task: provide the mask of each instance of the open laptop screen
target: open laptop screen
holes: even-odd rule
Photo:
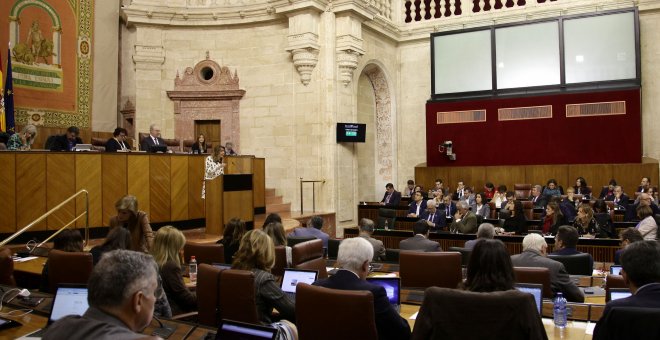
[[[369,282],[383,287],[385,290],[389,300],[390,304],[395,305],[400,305],[400,278],[396,277],[368,277],[367,280]]]
[[[614,265],[610,266],[610,274],[613,275],[621,275],[620,272],[622,267],[618,265]]]
[[[632,295],[631,291],[629,289],[625,288],[610,288],[609,292],[610,296],[610,301],[616,300],[619,299],[626,298]]]
[[[238,322],[229,320],[223,320],[216,334],[216,339],[231,340],[255,340],[276,339],[277,331],[275,328]]]
[[[68,315],[83,315],[89,306],[87,298],[88,296],[88,291],[86,287],[59,287],[54,298],[52,310],[48,322],[50,324]]]
[[[515,286],[516,289],[522,292],[528,293],[533,295],[537,308],[540,316],[541,314],[542,300],[542,290],[543,286],[540,284],[517,283]]]
[[[315,282],[317,278],[318,272],[313,270],[285,269],[282,281],[281,287],[284,292],[289,293],[295,293],[297,284],[302,283],[311,284]]]

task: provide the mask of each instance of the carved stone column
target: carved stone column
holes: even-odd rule
[[[363,49],[363,41],[361,33],[363,21],[373,19],[372,15],[363,9],[351,4],[335,8],[336,18],[336,37],[337,65],[339,72],[339,77],[344,86],[348,86],[353,80],[353,74],[358,65],[359,59],[365,52]]]
[[[318,32],[320,17],[319,13],[323,12],[324,9],[314,2],[301,8],[292,6],[282,7],[276,9],[277,13],[281,13],[287,15],[289,19],[289,24],[288,45],[286,50],[292,54],[294,66],[300,75],[301,83],[307,86],[311,80],[311,75],[317,64],[320,47],[318,42],[319,38]]]

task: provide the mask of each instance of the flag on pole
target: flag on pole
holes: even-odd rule
[[[2,65],[3,67],[1,52],[0,55],[0,132],[2,132],[6,131],[5,111],[4,106],[4,93],[2,79],[3,81],[2,72]]]
[[[8,55],[6,76],[4,90],[4,109],[5,131],[11,134],[15,133],[14,100],[13,84],[11,62],[11,52],[8,48]]]

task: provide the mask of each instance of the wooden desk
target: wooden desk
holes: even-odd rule
[[[162,320],[163,325],[170,327],[176,327],[175,331],[168,339],[184,339],[190,335],[197,327],[195,324],[180,321]],[[159,327],[158,322],[153,318],[148,327],[143,330],[142,334],[148,335],[152,335],[153,331]]]
[[[14,262],[14,275],[17,285],[17,286],[26,288],[31,289],[38,289],[41,281],[41,276],[43,269],[44,265],[47,261],[47,257],[38,257],[35,259],[24,262]]]
[[[26,335],[33,332],[46,326],[48,319],[47,317],[39,315],[31,313],[21,317],[3,316],[4,318],[13,320],[18,322],[22,324],[22,326],[12,328],[0,331],[0,338],[5,339],[15,339]],[[3,312],[7,312],[15,309],[13,308],[3,307]]]

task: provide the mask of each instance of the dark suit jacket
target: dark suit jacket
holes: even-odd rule
[[[516,267],[542,267],[550,269],[550,279],[553,292],[561,291],[566,299],[571,302],[584,302],[584,296],[580,289],[572,282],[563,264],[557,261],[545,257],[534,251],[527,250],[519,254],[511,256],[512,263]]]
[[[448,217],[452,219],[457,210],[456,206],[454,202],[451,202],[449,208],[449,212]],[[443,203],[441,203],[437,209],[439,211],[446,217],[447,215],[447,211],[446,213],[447,206]]]
[[[629,203],[629,198],[627,195],[623,194],[622,194],[620,199],[618,203],[617,201],[617,205],[627,208],[627,207]],[[614,201],[615,197],[614,195],[609,195],[605,197],[605,201]]]
[[[384,205],[386,206],[398,206],[400,202],[401,198],[401,193],[395,190],[392,194],[392,196],[389,201],[389,202]],[[381,201],[381,202],[385,202],[388,194],[387,191],[384,195],[382,200]]]
[[[602,199],[606,199],[607,196],[613,195],[614,194],[609,191],[609,187],[605,187],[604,189],[603,187],[600,193],[598,198]]]
[[[549,254],[552,255],[571,255],[582,254],[582,252],[576,250],[576,248],[564,248],[560,250]],[[594,261],[592,256],[590,255],[589,254],[590,260],[591,258],[590,262],[592,269],[593,267],[593,263]]]
[[[430,222],[435,223],[435,227],[431,227],[431,231],[436,231],[444,229],[446,226],[446,219],[444,215],[444,212],[436,209],[436,211],[432,219]],[[421,214],[420,218],[424,220],[429,220],[429,214],[426,210]]]
[[[336,274],[326,279],[315,282],[314,285],[333,289],[348,290],[364,290],[369,291],[373,294],[374,302],[375,321],[378,334],[379,340],[406,340],[410,338],[411,333],[409,325],[407,321],[401,317],[389,302],[384,288],[361,279],[355,274],[346,270],[339,270]]]
[[[534,200],[535,196],[531,196],[530,195],[529,200],[533,202],[533,207],[536,208],[544,208],[547,204],[547,199],[545,196],[541,195],[539,195],[535,202]]]
[[[140,144],[140,150],[149,152],[151,151],[151,147],[155,146],[154,142],[149,134],[148,136],[143,139]],[[159,144],[159,146],[167,146],[165,142],[162,138],[158,137],[157,139]]]
[[[117,151],[122,149],[121,146],[118,141],[114,138],[110,138],[106,143],[105,148],[105,152],[117,152]],[[126,148],[130,150],[130,146],[127,142],[123,142]]]
[[[50,151],[71,151],[69,148],[68,140],[66,134],[62,135],[58,135],[54,137],[52,143],[50,147]],[[81,144],[83,143],[81,139],[82,138],[76,137],[76,139],[72,146],[74,146],[77,144]]]
[[[422,251],[429,252],[442,251],[438,242],[433,241],[429,240],[423,235],[418,234],[414,236],[400,241],[399,248],[401,250],[405,250]]]
[[[636,204],[628,205],[624,219],[626,221],[640,220],[637,216],[636,210],[639,204],[639,203]],[[660,210],[657,205],[651,203],[651,207],[653,211],[653,215],[660,214]]]
[[[199,143],[194,143],[191,148],[191,152],[194,154],[196,153],[198,154],[205,153],[207,152],[207,148],[205,143],[203,146],[203,149],[200,150],[200,146]]]
[[[594,339],[602,339],[607,338],[607,329],[614,325],[608,325],[608,323],[610,314],[614,308],[631,307],[652,308],[656,309],[660,308],[660,283],[653,283],[641,287],[635,294],[629,297],[608,302],[603,313],[594,330]],[[645,334],[644,329],[638,329],[639,333],[635,335],[629,334],[631,339],[640,339],[649,338],[649,334]]]
[[[576,186],[574,186],[575,194],[588,195],[590,196],[591,194],[591,190],[587,187],[581,187],[579,188],[580,192],[578,194],[578,187]]]
[[[409,205],[409,209],[408,214],[413,213],[413,214],[417,212],[417,205],[415,201],[412,201]],[[420,214],[419,212],[418,216],[421,216],[425,211],[427,207],[426,200],[422,200],[420,206]]]

